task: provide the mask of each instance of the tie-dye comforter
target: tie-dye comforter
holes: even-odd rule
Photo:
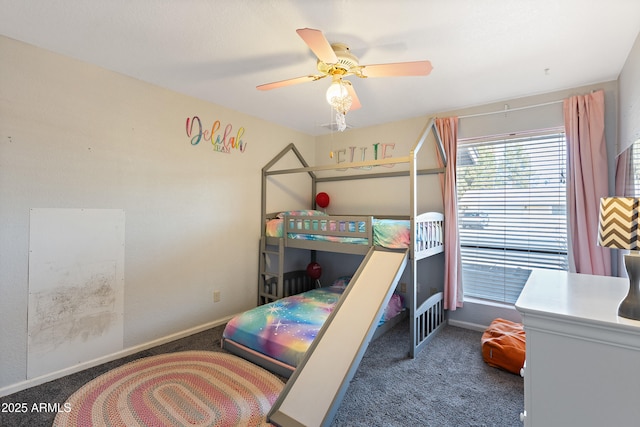
[[[312,342],[327,318],[334,308],[344,290],[343,286],[333,286],[311,290],[297,295],[288,297],[257,307],[235,317],[228,322],[223,334],[223,338],[235,342],[293,367],[298,366]],[[400,295],[394,293],[380,323],[382,323],[400,313],[403,304]]]

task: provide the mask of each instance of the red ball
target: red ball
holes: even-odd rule
[[[315,200],[317,205],[323,208],[325,208],[329,205],[330,201],[329,195],[325,192],[321,192],[316,195],[316,196]]]
[[[307,265],[306,269],[307,275],[311,278],[315,280],[319,279],[321,277],[322,271],[320,264],[316,262],[312,262]]]

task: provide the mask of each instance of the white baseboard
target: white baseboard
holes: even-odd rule
[[[16,383],[0,388],[0,398],[47,382],[52,381],[77,372],[134,354],[141,351],[186,337],[227,323],[233,316],[229,316],[222,319],[210,322],[179,332],[135,346],[76,365],[37,377]]]
[[[448,324],[452,326],[479,331],[483,332],[487,327],[486,325],[482,325],[468,322],[451,319],[448,319]]]
[[[449,310],[448,315],[448,323],[454,326],[481,331],[483,331],[489,326],[491,322],[497,318],[501,318],[515,322],[521,323],[522,319],[520,313],[516,310],[514,305],[487,301],[469,298],[465,298],[463,307],[453,311]]]

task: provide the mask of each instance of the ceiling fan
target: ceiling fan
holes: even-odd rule
[[[432,71],[432,65],[428,60],[419,61],[370,65],[360,65],[357,57],[350,52],[350,48],[345,43],[336,43],[330,44],[320,30],[307,28],[295,30],[317,57],[317,68],[319,74],[303,76],[256,86],[258,90],[264,91],[311,81],[315,81],[330,76],[332,77],[332,82],[327,92],[327,100],[332,107],[344,117],[347,111],[360,108],[361,104],[350,81],[343,78],[354,75],[360,78],[404,76],[426,76]]]

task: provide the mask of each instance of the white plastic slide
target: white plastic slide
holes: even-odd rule
[[[337,305],[319,332],[303,360],[289,380],[268,415],[269,421],[281,427],[313,427],[330,425],[371,339],[387,304],[407,263],[407,251],[392,251],[373,247],[366,256]]]

